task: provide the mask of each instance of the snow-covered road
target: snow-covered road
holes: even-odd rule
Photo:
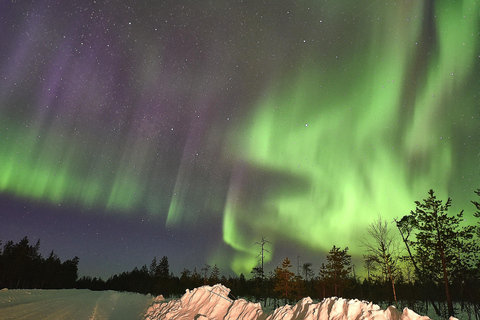
[[[110,291],[105,291],[73,290],[0,290],[0,319],[4,320],[11,319],[19,320],[24,319],[51,319],[60,320],[64,319],[73,320],[94,320],[113,319],[126,320],[143,319],[147,309],[152,303],[153,297],[139,294]]]

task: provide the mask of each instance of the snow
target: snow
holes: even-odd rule
[[[397,320],[408,320],[406,319],[427,320],[431,318],[418,315],[405,307],[403,314],[394,307],[390,306],[385,310],[381,309],[378,305],[357,300],[348,300],[334,297],[325,299],[320,303],[316,304],[309,298],[305,298],[301,300],[293,307],[288,305],[279,308],[274,311],[272,315],[267,318],[269,320],[298,320],[303,319],[307,320],[322,319],[369,319],[382,320],[386,319]]]
[[[214,286],[204,286],[191,291],[187,290],[185,294],[181,299],[168,302],[164,302],[162,297],[158,298],[147,311],[145,320],[174,319],[197,319],[254,320],[258,319],[275,320],[376,320],[430,320],[428,316],[421,316],[406,307],[402,312],[391,306],[384,310],[375,304],[363,301],[346,299],[334,297],[325,299],[319,303],[313,303],[312,299],[308,297],[301,300],[294,306],[286,305],[275,310],[268,316],[263,314],[260,304],[248,302],[242,299],[234,301],[228,298],[230,290],[222,285],[218,284]],[[454,320],[457,318],[449,318]]]
[[[310,297],[304,298],[294,305],[286,305],[278,308],[269,314],[264,314],[260,304],[249,302],[243,299],[233,300],[229,298],[230,290],[221,284],[213,286],[203,286],[186,292],[180,299],[167,301],[161,296],[154,298],[148,295],[110,291],[70,290],[0,290],[0,319],[75,319],[98,320],[108,319],[131,320],[135,319],[148,320],[188,319],[213,320],[351,320],[430,320],[428,316],[421,316],[406,307],[402,312],[391,306],[384,310],[377,305],[370,302],[333,297],[325,299],[318,303],[314,303]],[[459,320],[453,317],[449,320]]]
[[[84,320],[116,319],[123,320],[142,319],[147,309],[153,302],[153,297],[132,293],[125,293],[113,291],[101,291],[79,290],[72,289],[66,290],[4,290],[0,290],[0,319],[4,320],[11,319],[21,320],[22,319],[43,319],[70,320],[75,319]]]
[[[188,289],[181,299],[171,301],[167,303],[163,302],[161,297],[147,310],[147,314],[144,320],[167,319],[212,319],[239,320],[256,319],[263,313],[259,303],[253,303],[240,299],[233,301],[227,297],[231,290],[222,285],[218,284],[212,287],[210,286],[203,286],[190,291]]]

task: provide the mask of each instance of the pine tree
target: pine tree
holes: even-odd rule
[[[324,263],[322,263],[319,270],[319,276],[318,280],[319,280],[318,286],[319,284],[319,289],[321,292],[321,296],[322,298],[326,298],[327,296],[327,287],[328,281],[329,279],[327,278],[328,274],[326,266]]]
[[[305,262],[307,263],[303,263],[302,268],[304,275],[305,280],[308,281],[309,277],[311,277],[313,273],[312,268],[312,263],[310,262]]]
[[[271,243],[270,241],[266,240],[266,236],[262,236],[261,242],[255,242],[254,245],[260,245],[260,251],[256,258],[259,258],[260,266],[254,267],[251,272],[254,274],[254,287],[253,289],[255,296],[266,303],[265,296],[265,278],[264,265],[266,257],[266,253],[270,253],[265,247],[267,243]]]
[[[264,267],[265,253],[269,253],[269,252],[265,247],[266,244],[271,242],[267,240],[265,236],[263,236],[261,241],[260,242],[256,242],[255,245],[259,245],[261,248],[259,255],[257,257],[261,258],[260,259],[261,264],[260,268],[261,274],[261,279],[264,280],[265,275],[264,271]]]
[[[334,245],[326,257],[327,259],[327,264],[322,264],[320,271],[320,277],[325,283],[329,282],[333,284],[334,290],[334,295],[339,296],[344,288],[347,286],[348,280],[348,275],[351,271],[351,255],[348,254],[348,247],[342,250]]]
[[[476,201],[471,201],[474,206],[476,207],[476,211],[474,214],[475,217],[480,218],[480,203]],[[479,224],[476,228],[476,233],[479,239],[480,237],[480,221],[477,223]],[[480,195],[480,189],[476,189],[478,190],[474,191],[479,197]]]
[[[179,274],[181,274],[180,281],[181,284],[186,287],[189,283],[191,279],[191,275],[192,273],[189,269],[185,268],[184,268],[182,272]]]
[[[208,272],[211,266],[207,264],[205,264],[203,268],[200,270],[203,271],[204,275],[204,285],[208,284],[207,283],[208,277],[207,278]]]
[[[161,260],[157,264],[155,270],[153,290],[154,293],[157,294],[169,295],[171,293],[170,278],[170,274],[168,258],[167,256],[163,256]],[[154,261],[152,261],[151,268]],[[151,272],[146,272],[149,274]]]
[[[288,269],[292,267],[292,266],[288,257],[286,257],[282,263],[282,266],[275,269],[275,286],[274,291],[280,293],[280,298],[284,298],[286,303],[290,299],[292,295],[293,285],[293,277],[296,275]]]
[[[450,283],[452,278],[463,271],[471,260],[473,245],[471,240],[473,237],[473,227],[470,226],[460,227],[460,223],[464,221],[463,216],[463,210],[455,216],[449,216],[447,212],[450,207],[452,202],[450,197],[443,206],[442,200],[437,200],[433,190],[428,191],[429,197],[423,200],[423,202],[415,201],[416,207],[415,211],[411,211],[410,215],[403,217],[401,221],[396,223],[402,225],[403,220],[403,230],[408,229],[405,225],[406,220],[410,223],[409,233],[415,231],[415,236],[416,240],[407,242],[414,248],[415,253],[411,255],[412,262],[415,266],[418,276],[423,282],[432,281],[435,283],[443,283],[446,297],[449,316],[454,316],[454,312],[450,289]]]
[[[156,273],[157,267],[157,262],[156,255],[152,260],[151,265],[150,263],[149,273],[151,277],[154,277]]]
[[[193,287],[196,287],[201,285],[202,283],[202,277],[200,273],[198,272],[196,267],[195,267],[192,273],[191,280]]]
[[[161,279],[168,279],[170,275],[168,257],[164,255],[156,267],[155,274],[155,276],[160,278]]]
[[[218,283],[220,278],[220,271],[216,263],[212,269],[209,279],[210,284],[212,284],[213,285]]]

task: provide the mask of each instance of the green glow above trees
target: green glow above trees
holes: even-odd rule
[[[352,255],[360,255],[361,249],[354,245],[367,227],[378,214],[387,220],[404,215],[425,191],[434,188],[441,197],[451,196],[457,204],[469,203],[472,189],[477,187],[478,160],[470,156],[468,150],[478,150],[478,120],[478,80],[478,2],[470,1],[436,2],[431,31],[423,25],[427,14],[421,2],[377,7],[376,3],[368,7],[357,1],[360,10],[348,3],[314,10],[320,2],[310,1],[311,6],[297,9],[319,29],[298,26],[295,30],[276,31],[268,21],[269,32],[259,32],[245,38],[232,36],[235,46],[217,44],[216,33],[204,36],[216,43],[198,59],[202,63],[177,70],[164,61],[165,43],[156,44],[132,57],[124,57],[132,71],[119,79],[103,74],[94,60],[70,58],[43,60],[46,71],[30,74],[37,65],[35,45],[39,44],[38,39],[23,42],[26,53],[19,68],[0,81],[0,155],[0,193],[46,202],[53,205],[68,204],[121,215],[148,215],[170,228],[189,228],[204,224],[222,223],[224,244],[234,252],[230,266],[235,272],[248,274],[258,263],[258,252],[253,243],[265,236],[274,243],[281,238],[318,251],[328,251],[332,246],[349,247]],[[124,68],[123,62],[113,63],[101,55],[105,47],[89,52],[113,70]],[[44,57],[62,56],[61,52],[39,46]],[[171,56],[193,49],[185,44],[185,48],[172,48]],[[245,25],[268,29],[262,23],[247,19]],[[272,246],[264,261],[272,259],[276,247]],[[112,40],[105,35],[99,35],[99,42]],[[217,254],[209,264],[214,265],[221,257]],[[272,16],[288,25],[276,12]],[[258,72],[266,63],[265,76]],[[146,59],[138,69],[139,56]],[[41,27],[52,27],[42,19]],[[27,31],[34,27],[23,21]],[[106,92],[119,95],[113,99]]]
[[[452,168],[456,167],[452,137],[456,135],[454,122],[441,120],[446,113],[457,119],[463,111],[454,106],[459,84],[471,78],[471,67],[476,57],[474,47],[479,45],[472,30],[478,30],[478,17],[473,12],[476,4],[470,1],[437,9],[438,22],[437,27],[438,43],[431,60],[425,52],[419,52],[418,41],[429,41],[421,35],[421,19],[413,19],[406,25],[407,17],[398,14],[398,10],[389,10],[391,20],[380,23],[366,52],[355,52],[339,65],[333,58],[319,68],[306,62],[305,70],[288,81],[275,85],[257,105],[249,120],[231,136],[231,145],[242,145],[237,149],[238,166],[253,168],[257,172],[282,172],[284,176],[264,184],[247,182],[251,177],[240,175],[232,179],[244,182],[231,189],[225,213],[224,240],[233,247],[250,251],[252,237],[257,239],[266,234],[271,238],[282,237],[304,246],[326,251],[334,244],[342,247],[351,246],[351,253],[360,255],[362,251],[359,246],[352,246],[371,221],[379,214],[389,221],[408,212],[413,200],[434,185],[440,194],[446,195],[453,186],[459,184]],[[424,59],[426,76],[412,76],[412,68],[418,59]],[[255,198],[249,197],[251,185],[255,185]],[[252,250],[250,265],[256,265],[256,258]],[[249,234],[247,238],[234,236],[245,232]],[[473,106],[473,101],[466,98],[465,104]],[[402,25],[400,30],[393,32],[396,24]],[[424,15],[418,7],[418,16]],[[472,158],[468,166],[474,167]]]

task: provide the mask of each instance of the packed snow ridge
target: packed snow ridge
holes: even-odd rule
[[[301,300],[294,306],[286,305],[277,309],[270,315],[264,315],[260,303],[253,303],[240,299],[233,301],[228,297],[231,290],[220,284],[213,286],[204,286],[191,290],[187,290],[181,299],[165,302],[162,296],[157,297],[153,304],[149,308],[145,316],[145,320],[172,319],[197,319],[201,320],[212,319],[235,320],[254,320],[258,319],[273,320],[375,320],[430,320],[428,316],[421,316],[406,307],[402,312],[391,306],[384,310],[375,304],[357,300],[349,300],[335,297],[325,299],[319,303],[313,303],[312,299],[308,297]]]

